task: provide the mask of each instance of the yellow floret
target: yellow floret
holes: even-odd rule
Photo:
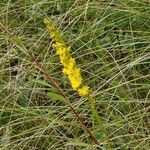
[[[68,73],[69,71],[68,77],[73,89],[76,90],[79,88],[82,82],[82,79],[81,74],[79,69],[75,68],[74,69],[70,69],[70,71],[68,68]]]
[[[79,89],[78,90],[80,96],[88,96],[90,91],[89,92],[89,87],[88,86],[84,86]]]
[[[69,79],[73,89],[76,90],[78,89],[81,84],[81,81],[77,80],[75,79],[77,78],[72,77],[70,78],[69,76]]]

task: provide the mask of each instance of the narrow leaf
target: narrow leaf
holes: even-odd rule
[[[52,98],[56,100],[66,101],[66,99],[62,96],[56,93],[50,92],[48,92],[47,95],[49,98]]]
[[[21,41],[21,37],[17,36],[15,36],[11,38],[11,42],[15,44],[19,49],[20,50],[25,54],[29,54],[27,52],[27,50],[22,40]]]
[[[69,142],[65,145],[70,146],[77,146],[89,148],[93,147],[93,145],[86,143],[78,141],[73,141]]]
[[[36,80],[32,79],[32,81],[33,81],[40,84],[45,86],[52,87],[52,86],[43,80]]]

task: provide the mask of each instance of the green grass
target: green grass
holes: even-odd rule
[[[59,0],[56,1],[52,0],[10,0],[6,1],[2,0],[0,3],[0,138],[0,149],[5,150],[9,149],[14,150],[83,150],[95,150],[99,149],[106,150],[150,150],[150,124],[149,126],[150,118],[150,55],[150,2],[147,0]],[[72,47],[71,51],[72,57],[76,58],[76,62],[81,69],[84,79],[84,83],[90,87],[96,108],[99,116],[100,122],[93,122],[94,118],[89,103],[87,99],[79,97],[77,93],[72,90],[66,77],[62,73],[62,67],[57,56],[52,48],[52,44],[43,21],[44,17],[50,17],[60,30],[67,45]],[[26,52],[32,52],[38,61],[42,63],[48,73],[58,82],[59,86],[67,98],[62,98],[58,93],[40,70],[38,70],[36,64]],[[99,146],[95,144],[92,139],[86,131],[80,124],[78,119],[71,110],[70,105],[80,114],[86,126],[99,142]],[[16,41],[15,37],[20,38],[20,41]]]

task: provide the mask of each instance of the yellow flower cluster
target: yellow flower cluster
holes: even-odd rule
[[[80,70],[77,66],[74,58],[71,57],[70,52],[70,47],[67,47],[64,42],[60,33],[55,27],[52,22],[45,18],[44,21],[50,34],[50,36],[54,41],[53,47],[56,51],[60,58],[60,62],[61,62],[64,68],[63,69],[63,73],[67,75],[73,89],[77,91],[78,92],[80,96],[88,96],[90,92],[89,89],[90,88],[86,85],[83,85],[82,80],[82,78]]]

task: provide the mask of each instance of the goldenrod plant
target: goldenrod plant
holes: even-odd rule
[[[93,129],[97,123],[99,124],[101,129],[104,130],[105,130],[102,123],[97,111],[96,106],[95,106],[93,97],[91,95],[90,90],[88,86],[83,84],[83,78],[82,78],[80,69],[78,68],[75,60],[70,54],[70,50],[71,48],[66,46],[66,45],[61,35],[61,34],[57,28],[53,23],[53,22],[46,18],[45,17],[44,22],[48,30],[49,34],[53,41],[53,47],[55,50],[57,55],[59,55],[60,61],[63,66],[63,73],[68,76],[68,78],[73,89],[73,90],[77,91],[79,95],[87,98],[90,104],[90,105],[92,112],[92,123]],[[104,131],[105,133],[105,139],[108,140],[106,137],[106,131]]]

